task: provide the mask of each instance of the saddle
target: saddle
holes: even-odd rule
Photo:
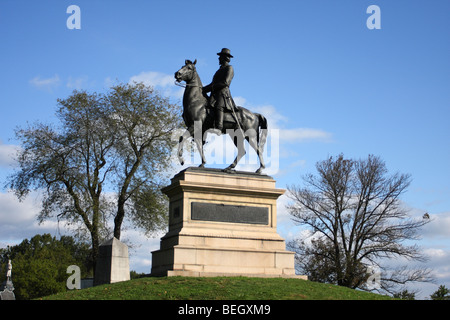
[[[206,116],[205,125],[209,128],[216,128],[215,122],[216,116],[216,110],[217,110],[213,104],[211,104],[211,100],[214,100],[214,98],[211,99],[210,100],[208,96],[208,103],[206,107]],[[223,109],[224,117],[224,122],[232,123],[236,125],[237,125],[235,117],[235,115],[231,109],[225,108]],[[236,106],[235,112],[237,112],[237,108]]]

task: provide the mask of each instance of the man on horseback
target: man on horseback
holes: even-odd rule
[[[223,115],[225,110],[231,111],[235,111],[235,104],[231,96],[230,90],[229,88],[234,75],[233,67],[229,64],[232,57],[229,49],[223,48],[221,52],[217,53],[219,56],[219,60],[220,68],[215,74],[211,83],[203,88],[203,93],[211,92],[210,105],[215,108],[215,128],[222,132],[223,128]]]
[[[176,82],[186,81],[183,97],[183,116],[187,129],[179,138],[178,155],[181,164],[184,165],[183,152],[183,143],[192,136],[202,159],[201,168],[206,164],[203,148],[208,130],[213,129],[219,134],[229,134],[238,150],[238,154],[232,164],[224,170],[233,170],[245,153],[244,140],[248,141],[249,145],[256,151],[260,161],[260,168],[255,172],[260,173],[265,167],[263,157],[264,146],[267,138],[267,119],[261,114],[252,112],[242,107],[236,107],[231,97],[229,88],[234,74],[233,69],[229,63],[232,56],[229,49],[224,48],[219,54],[220,69],[215,73],[212,83],[204,88],[195,67],[196,61],[185,60],[185,65],[174,74]],[[214,105],[216,123],[215,130],[208,112],[209,107]],[[206,92],[211,92],[211,97],[206,96]],[[217,127],[221,129],[218,133]]]

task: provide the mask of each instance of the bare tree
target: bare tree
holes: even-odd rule
[[[351,288],[376,289],[392,293],[395,285],[407,283],[411,281],[430,281],[430,270],[405,267],[390,271],[383,262],[390,258],[405,258],[412,261],[422,262],[426,260],[416,244],[406,244],[406,240],[418,240],[418,230],[430,221],[427,219],[412,219],[401,203],[399,198],[410,184],[410,175],[397,173],[389,175],[384,162],[378,157],[369,155],[367,159],[357,160],[346,159],[341,155],[336,158],[331,157],[316,164],[318,175],[309,174],[303,177],[304,187],[290,185],[288,195],[294,201],[287,207],[294,221],[308,228],[303,237],[290,242],[289,248],[297,252],[296,259],[298,267],[304,273],[308,274],[312,280],[333,283]]]

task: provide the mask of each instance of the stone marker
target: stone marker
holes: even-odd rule
[[[128,247],[117,239],[113,238],[100,245],[99,250],[94,281],[94,285],[106,284],[130,280],[130,271],[129,264]]]
[[[0,292],[0,300],[16,300],[15,297],[14,293],[13,292],[6,289],[5,290]]]
[[[6,277],[6,281],[4,281],[0,287],[0,300],[16,300],[13,292],[14,290],[14,286],[12,280],[12,265],[11,260],[8,260],[8,267]]]

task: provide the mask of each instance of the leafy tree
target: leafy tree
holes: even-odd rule
[[[133,270],[131,270],[130,273],[130,279],[136,279],[144,277],[148,277],[149,275],[145,273],[139,273]]]
[[[371,155],[366,159],[356,160],[346,159],[341,155],[336,158],[331,157],[316,164],[317,175],[309,174],[303,177],[304,186],[292,186],[288,188],[290,198],[294,201],[288,208],[293,220],[301,225],[309,227],[303,237],[290,242],[288,247],[297,252],[296,259],[297,265],[301,272],[309,275],[312,280],[333,283],[343,286],[368,290],[383,290],[391,293],[396,285],[414,281],[430,281],[429,270],[403,267],[391,271],[379,264],[387,258],[397,258],[401,257],[411,260],[426,261],[417,245],[407,245],[404,241],[418,239],[418,229],[427,223],[429,219],[414,220],[408,216],[408,212],[402,206],[399,198],[410,184],[410,175],[396,173],[389,176],[385,164],[380,158]],[[378,270],[374,274],[370,273],[371,268]]]
[[[106,228],[108,219],[112,216],[114,221],[114,236],[120,240],[120,233],[125,214],[129,214],[130,222],[150,233],[166,225],[166,200],[159,190],[164,178],[164,171],[171,165],[170,152],[175,142],[170,139],[173,131],[180,126],[181,120],[179,108],[161,96],[150,87],[137,83],[114,86],[107,94],[90,93],[74,91],[68,98],[58,100],[59,108],[56,113],[61,125],[56,127],[37,122],[25,129],[16,130],[16,136],[21,142],[21,149],[18,154],[19,169],[8,180],[8,185],[21,200],[32,190],[44,190],[43,208],[38,217],[40,222],[56,217],[70,222],[80,227],[81,232],[87,231],[90,235],[92,246],[92,257],[95,265],[97,258],[100,241],[110,236],[110,230]],[[105,188],[110,188],[110,192],[106,193]]]
[[[117,189],[117,208],[114,220],[114,237],[120,240],[121,227],[127,209],[133,223],[143,229],[148,233],[158,230],[165,226],[167,217],[166,212],[167,206],[165,196],[159,191],[164,180],[165,174],[172,164],[171,154],[176,142],[171,139],[174,131],[181,126],[180,107],[169,103],[168,99],[160,96],[151,87],[147,87],[142,84],[114,86],[105,98],[109,111],[109,122],[115,133],[114,154],[115,158],[114,183]]]
[[[103,117],[104,106],[98,95],[84,92],[76,92],[66,100],[58,100],[59,108],[56,113],[61,123],[61,127],[57,128],[40,123],[36,123],[28,128],[17,130],[16,136],[23,143],[17,158],[20,170],[11,176],[9,182],[19,199],[23,199],[29,192],[31,188],[45,190],[42,205],[42,210],[37,218],[41,222],[54,216],[76,223],[82,221],[85,229],[90,233],[93,251],[93,258],[95,262],[98,249],[102,224],[100,218],[105,216],[108,210],[108,203],[102,193],[104,183],[107,173],[112,171],[112,165],[106,162],[106,157],[113,152],[112,148],[114,141],[110,139],[109,128],[104,124]]]
[[[450,300],[450,290],[444,285],[440,285],[437,291],[430,295],[430,298],[433,300]]]
[[[69,275],[66,273],[68,265],[76,265],[80,267],[81,274],[82,278],[92,272],[92,261],[89,260],[90,252],[88,245],[84,243],[76,243],[72,237],[64,236],[59,240],[49,234],[35,235],[31,240],[25,239],[18,245],[0,250],[0,262],[5,269],[9,258],[13,262],[12,278],[15,288],[14,293],[17,299],[31,299],[52,294],[66,290],[66,281]],[[2,279],[6,276],[1,274]]]
[[[405,289],[405,290],[400,291],[402,292],[394,293],[393,296],[395,298],[405,300],[415,300],[415,292],[411,292]]]

